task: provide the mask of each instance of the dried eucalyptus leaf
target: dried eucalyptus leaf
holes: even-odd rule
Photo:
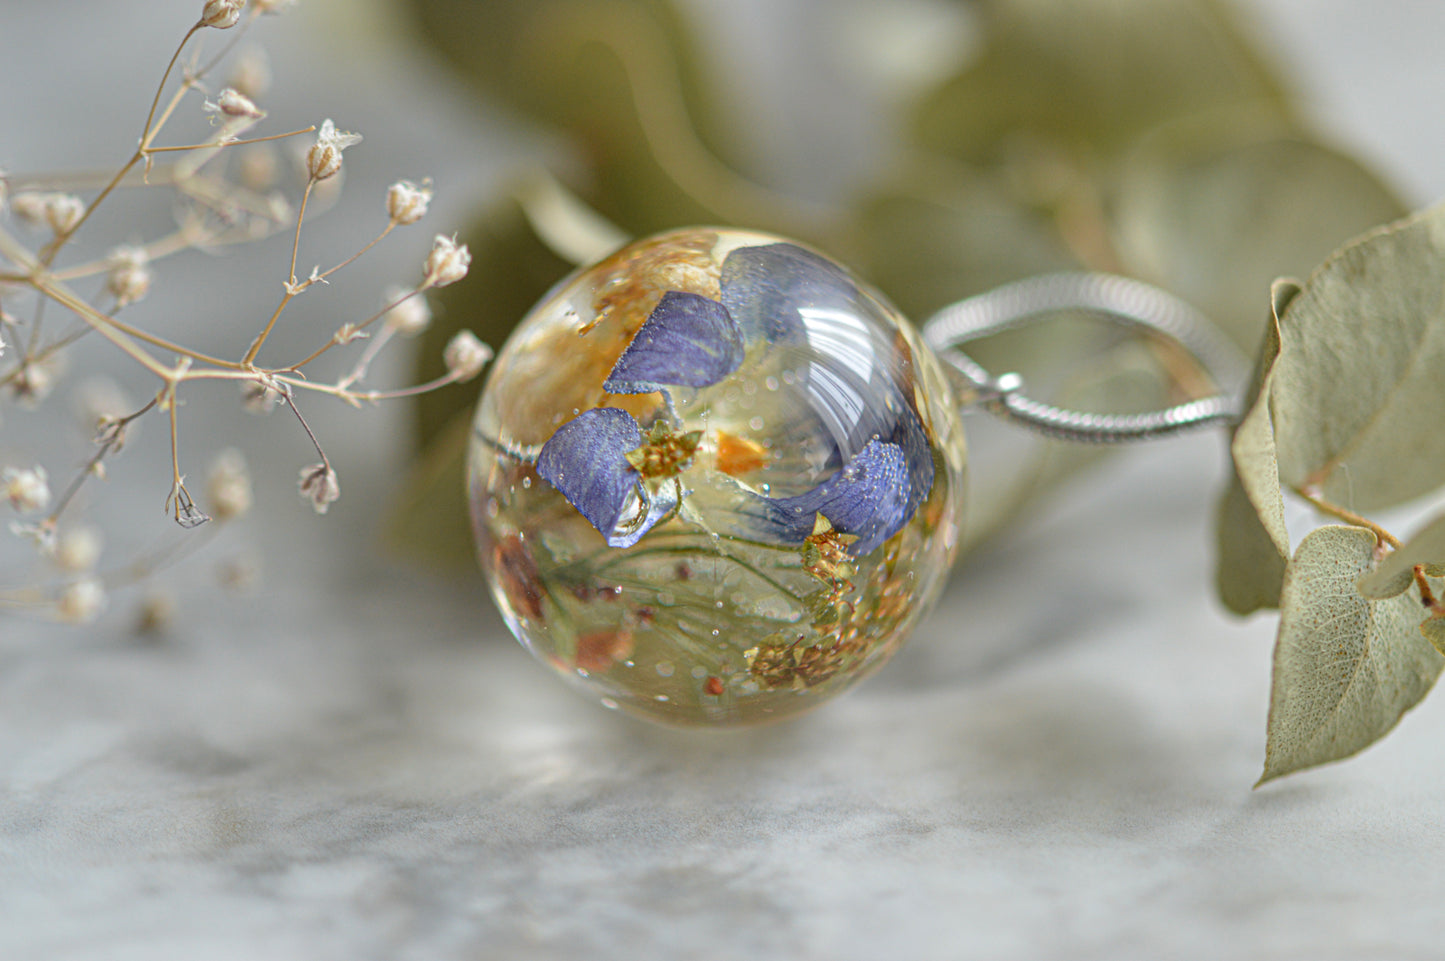
[[[667,0],[410,0],[425,35],[478,87],[569,133],[586,170],[587,188],[579,192],[588,205],[632,235],[643,235],[691,223],[739,223],[818,240],[819,229],[837,214],[830,207],[783,195],[740,175],[731,164],[727,149],[735,139],[714,105],[719,87],[706,66],[684,15]]]
[[[1046,219],[1012,201],[984,177],[959,172],[955,176],[907,189],[887,189],[866,200],[858,209],[855,233],[862,243],[857,263],[905,314],[921,321],[932,312],[952,302],[1025,277],[1079,267]]]
[[[465,484],[465,462],[471,422],[470,412],[461,412],[435,436],[412,465],[402,490],[389,511],[383,534],[384,545],[399,555],[428,567],[439,569],[466,569],[475,564],[475,550],[470,526],[465,520],[469,515]]]
[[[1304,538],[1288,568],[1281,597],[1281,621],[1276,645],[1265,764],[1260,784],[1291,772],[1348,757],[1382,737],[1429,691],[1445,660],[1421,635],[1419,601],[1409,594],[1378,602],[1361,596],[1354,585],[1373,565],[1377,538],[1369,530],[1348,525],[1319,528]]]
[[[1216,589],[1223,604],[1234,613],[1244,615],[1260,609],[1277,607],[1290,547],[1284,516],[1283,494],[1280,484],[1269,398],[1273,374],[1280,350],[1279,318],[1301,289],[1295,281],[1280,278],[1271,287],[1271,313],[1249,392],[1250,406],[1233,435],[1230,447],[1235,470],[1218,509],[1216,525]]]
[[[1326,499],[1362,512],[1389,507],[1436,489],[1445,477],[1445,432],[1433,429],[1434,414],[1445,406],[1445,296],[1445,207],[1437,207],[1368,234],[1341,248],[1313,273],[1281,319],[1281,354],[1275,368],[1271,397],[1281,479],[1295,488],[1318,488]]]
[[[1445,618],[1429,618],[1420,625],[1420,632],[1438,652],[1445,656]]]
[[[673,64],[672,84],[696,127],[711,132],[715,116],[707,76],[685,19],[672,0],[405,0],[422,37],[476,86],[509,106],[545,123],[576,130],[606,132],[609,120],[620,120],[631,97],[628,77],[610,68],[606,57],[591,59],[580,54],[589,43],[605,51],[619,37],[630,35],[650,49],[664,51]]]
[[[1445,572],[1445,514],[1433,520],[1408,540],[1404,545],[1387,556],[1376,571],[1361,579],[1358,588],[1365,597],[1383,599],[1403,593],[1414,583],[1413,570],[1416,565],[1423,565],[1427,574],[1438,577]]]
[[[1264,609],[1278,608],[1286,563],[1272,538],[1260,523],[1257,511],[1236,476],[1227,487],[1216,510],[1216,544],[1217,556],[1215,580],[1218,597],[1228,610],[1242,616]]]
[[[1160,284],[1204,311],[1243,348],[1252,349],[1258,337],[1258,295],[1275,276],[1307,273],[1341,243],[1374,226],[1406,215],[1406,205],[1370,171],[1348,156],[1295,135],[1279,135],[1277,122],[1253,122],[1248,112],[1231,111],[1207,120],[1174,125],[1150,135],[1126,165],[1119,181],[1112,223],[1116,248],[1128,272]]]
[[[1245,38],[1227,5],[1207,0],[998,0],[980,5],[985,47],[973,61],[920,105],[915,125],[919,142],[953,156],[977,162],[1016,160],[1020,152],[1062,153],[1077,158],[1110,155],[1144,131],[1167,119],[1231,104],[1263,104],[1285,117],[1290,111],[1282,84]]]

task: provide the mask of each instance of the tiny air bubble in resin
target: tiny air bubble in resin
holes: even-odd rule
[[[778,719],[812,708],[871,674],[892,655],[933,602],[953,559],[960,520],[964,446],[955,401],[937,362],[894,308],[840,265],[804,246],[774,236],[733,229],[689,229],[640,241],[564,280],[528,315],[499,353],[475,417],[469,451],[469,496],[481,563],[509,627],[532,654],[605,706],[673,725],[728,726]]]

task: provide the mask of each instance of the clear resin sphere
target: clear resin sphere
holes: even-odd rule
[[[643,240],[564,280],[527,316],[497,356],[474,422],[470,447],[469,496],[482,566],[511,629],[535,656],[608,706],[674,725],[730,725],[775,719],[806,710],[861,680],[889,658],[934,600],[953,558],[960,521],[964,446],[953,397],[937,363],[896,310],[835,262],[783,238],[732,229],[690,229]]]

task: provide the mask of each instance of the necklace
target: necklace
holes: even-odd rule
[[[512,631],[535,656],[608,707],[669,724],[727,726],[784,718],[820,704],[883,666],[933,604],[956,553],[964,509],[964,412],[981,408],[1055,437],[1098,444],[1143,440],[1228,421],[1236,415],[1224,392],[1145,414],[1111,415],[1063,409],[1031,399],[1017,374],[992,375],[961,350],[961,345],[1061,310],[1082,311],[1151,333],[1183,349],[1216,384],[1233,384],[1240,366],[1233,349],[1193,308],[1151,286],[1099,273],[1052,275],[1013,284],[945,308],[916,330],[887,301],[830,258],[780,237],[741,229],[680,230],[637,242],[563,280],[531,311],[499,353],[473,422],[468,481],[472,519],[488,584]]]

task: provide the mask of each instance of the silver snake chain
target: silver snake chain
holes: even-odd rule
[[[1242,381],[1246,366],[1240,353],[1201,312],[1171,294],[1148,284],[1111,274],[1081,272],[1044,275],[1005,285],[940,309],[921,326],[924,342],[959,374],[977,394],[972,403],[1053,438],[1092,443],[1122,443],[1152,439],[1235,420],[1239,414],[1231,391]],[[1058,407],[1026,397],[1019,374],[992,375],[960,349],[961,344],[1028,324],[1044,315],[1067,311],[1084,312],[1123,326],[1146,329],[1171,340],[1190,353],[1221,391],[1211,396],[1159,410],[1133,414],[1100,414]]]

